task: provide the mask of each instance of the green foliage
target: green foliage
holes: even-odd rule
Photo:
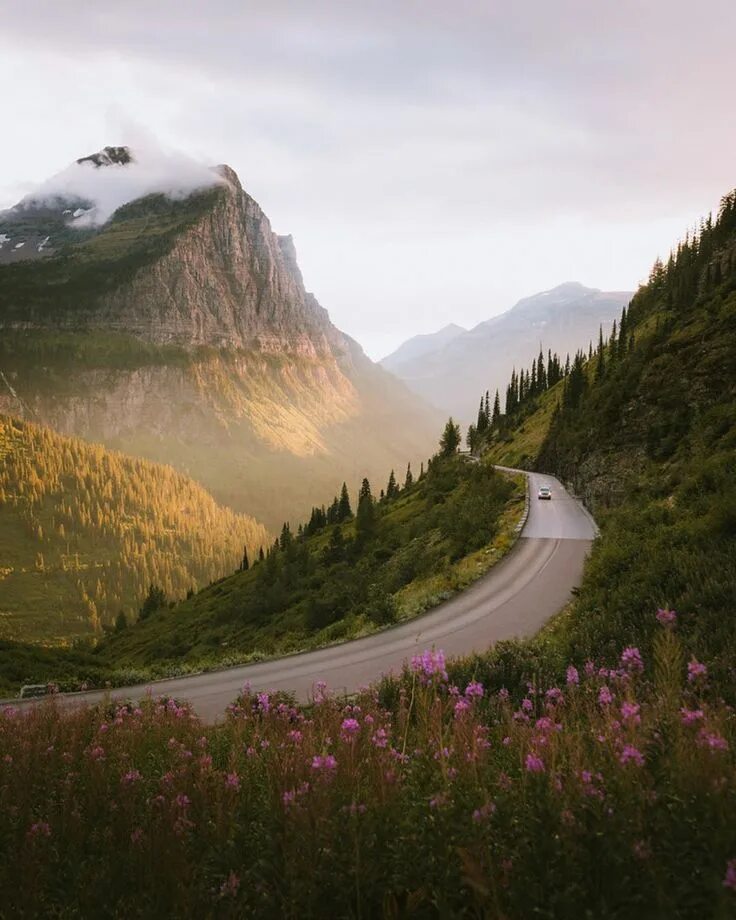
[[[461,439],[460,426],[453,421],[451,416],[447,422],[440,441],[440,455],[444,457],[449,457],[456,453],[461,444]]]

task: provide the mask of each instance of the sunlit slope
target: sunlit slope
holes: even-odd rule
[[[75,637],[99,634],[104,626],[112,624],[121,610],[131,619],[152,582],[163,587],[170,597],[180,597],[235,569],[246,545],[252,555],[269,542],[265,528],[254,520],[221,507],[201,486],[170,468],[131,458],[81,440],[62,436],[48,429],[0,414],[0,637],[56,644]]]

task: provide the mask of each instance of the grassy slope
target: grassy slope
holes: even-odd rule
[[[132,458],[5,416],[0,416],[0,638],[58,644],[98,633],[103,625],[110,625],[121,609],[132,617],[152,581],[163,586],[171,596],[179,596],[233,570],[247,543],[252,556],[269,538],[264,528],[253,520],[219,506],[203,488],[170,469]]]
[[[361,547],[355,539],[355,520],[340,526],[344,549],[329,548],[338,525],[333,525],[245,572],[228,577],[170,610],[163,610],[123,633],[111,637],[100,652],[113,667],[151,667],[159,674],[183,667],[209,666],[298,651],[364,635],[390,622],[416,615],[445,599],[481,575],[512,546],[514,526],[523,511],[524,487],[523,477],[507,477],[459,459],[436,465],[426,478],[403,491],[397,499],[377,505],[376,534]]]

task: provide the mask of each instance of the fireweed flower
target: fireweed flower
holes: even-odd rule
[[[471,703],[467,699],[463,698],[459,698],[454,706],[454,715],[456,719],[462,717],[464,713],[468,711],[471,707]]]
[[[623,650],[621,657],[621,665],[629,672],[640,672],[644,670],[644,664],[639,649],[635,647],[628,647]]]
[[[471,681],[467,686],[465,690],[465,696],[470,699],[475,698],[480,698],[484,696],[484,686],[479,682],[475,681]]]
[[[266,714],[271,710],[271,705],[270,694],[267,692],[264,692],[257,694],[257,701],[258,707],[262,713]]]
[[[545,763],[540,757],[533,753],[528,753],[525,759],[525,767],[528,772],[535,773],[541,773],[545,771]]]
[[[725,876],[723,880],[723,886],[736,892],[736,859],[730,859],[727,864]]]
[[[373,745],[378,748],[386,748],[388,743],[388,735],[385,729],[379,728],[373,735],[371,740]]]
[[[640,724],[641,720],[640,713],[640,707],[638,704],[630,702],[624,702],[621,706],[621,715],[624,721],[626,721],[636,725]]]
[[[586,662],[584,669],[586,677],[592,677],[595,673],[595,665],[593,661],[590,660]]]
[[[562,691],[556,687],[552,687],[547,690],[545,694],[545,698],[548,704],[553,706],[561,703],[565,700]]]
[[[51,827],[46,821],[39,821],[32,824],[28,832],[28,836],[33,837],[51,837]]]
[[[532,701],[528,698],[523,698],[521,705],[522,710],[527,713],[531,712],[533,709],[533,705]]]
[[[692,683],[701,678],[705,678],[707,675],[707,668],[705,664],[699,662],[693,658],[688,664],[688,681]]]
[[[577,669],[572,665],[567,667],[566,677],[566,681],[568,685],[579,685],[579,673]]]
[[[134,770],[129,771],[121,777],[121,782],[125,785],[129,785],[133,784],[142,778],[141,773],[136,769],[132,769]]]
[[[413,656],[411,663],[411,670],[417,675],[423,684],[428,685],[432,683],[434,678],[437,678],[438,682],[447,681],[448,677],[445,665],[445,657],[443,651],[425,650],[422,655]]]
[[[676,625],[677,615],[675,611],[666,608],[664,609],[657,609],[656,618],[660,624],[666,628]]]
[[[352,742],[360,730],[360,724],[355,718],[348,718],[343,720],[341,727],[341,739],[345,742]]]
[[[624,765],[632,763],[640,767],[644,765],[644,757],[636,747],[632,745],[625,745],[619,756],[619,761]]]
[[[680,709],[682,723],[686,725],[691,725],[703,719],[704,715],[703,711],[700,709],[691,710],[685,707]]]
[[[725,751],[729,749],[728,741],[722,736],[716,732],[709,732],[701,728],[697,741],[699,746],[709,748],[712,752],[721,751]]]
[[[493,802],[488,802],[473,811],[472,816],[473,821],[477,823],[481,823],[490,817],[496,810],[496,806]]]
[[[613,697],[609,688],[605,685],[600,688],[598,697],[598,701],[601,706],[605,706],[611,704],[613,701]]]
[[[230,788],[236,791],[240,790],[240,779],[237,773],[232,773],[226,774],[225,781],[226,788]]]
[[[312,759],[311,766],[313,770],[329,775],[331,773],[337,768],[337,760],[333,755],[329,754],[325,755],[315,755]]]

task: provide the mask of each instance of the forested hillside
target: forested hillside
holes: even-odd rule
[[[528,394],[508,415],[492,421],[482,439],[494,459],[524,459],[532,468],[556,474],[583,496],[601,526],[602,536],[593,553],[575,608],[547,631],[562,647],[562,654],[584,657],[612,653],[624,639],[647,647],[655,625],[648,611],[669,605],[681,611],[680,627],[695,654],[709,656],[732,694],[733,663],[736,652],[736,272],[736,192],[724,197],[717,217],[707,219],[674,250],[666,264],[655,263],[648,283],[639,289],[619,322],[588,357],[579,352],[557,385]]]
[[[170,468],[118,454],[97,445],[62,436],[46,428],[0,415],[0,638],[56,644],[75,637],[99,635],[103,627],[132,620],[152,583],[163,588],[170,598],[179,598],[236,568],[246,545],[252,554],[270,541],[265,528],[254,520],[221,507],[201,486]]]

